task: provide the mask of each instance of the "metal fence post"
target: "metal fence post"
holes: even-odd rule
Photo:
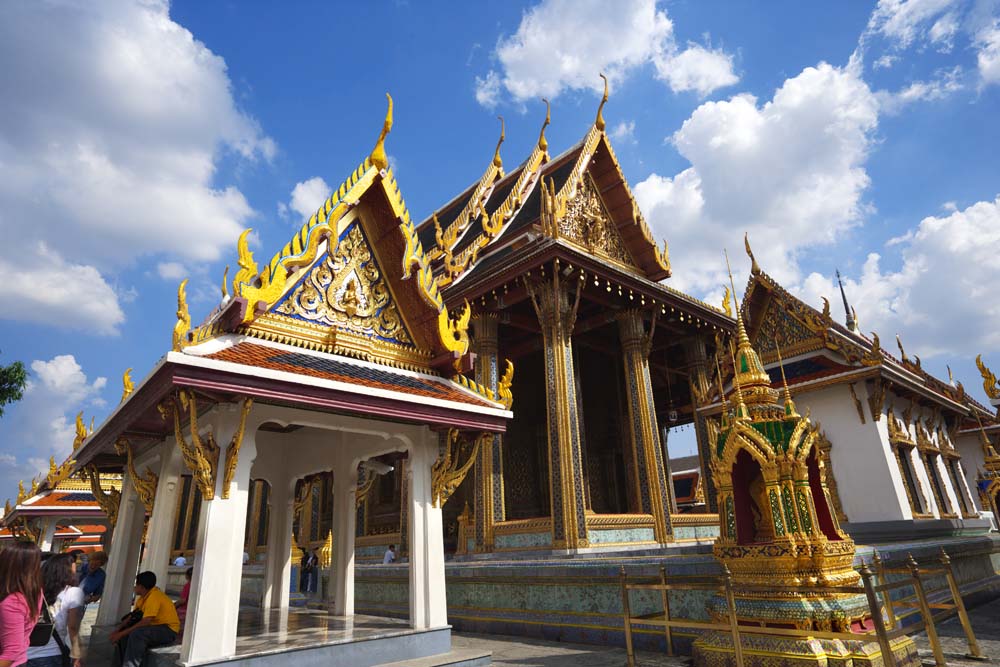
[[[734,595],[732,587],[732,577],[729,568],[723,563],[723,574],[724,588],[727,605],[736,662],[736,667],[743,667],[743,658],[739,627]]]
[[[666,575],[665,566],[659,568],[661,591],[662,602],[664,613],[664,619],[668,624],[671,620],[669,602],[669,594],[666,585]],[[672,630],[669,624],[665,626],[665,635],[667,655],[674,656],[672,641]]]
[[[622,594],[622,598],[624,629],[628,667],[634,667],[635,663],[632,635],[629,595],[627,584],[627,576],[623,564],[620,569],[620,581]]]
[[[870,610],[871,616],[883,657],[883,664],[887,667],[896,667],[896,660],[886,633],[886,629],[878,599],[872,580],[872,573],[867,564],[862,561],[860,572],[863,582]]]
[[[891,596],[891,590],[885,590],[883,593],[883,599],[889,622],[892,628],[895,629],[897,625],[897,620],[895,614],[894,605]],[[873,559],[876,569],[878,583],[881,585],[888,585],[888,580],[885,571],[884,564],[877,551],[874,551]]]
[[[946,576],[957,612],[968,642],[969,648],[969,652],[966,657],[978,660],[983,660],[986,658],[982,654],[979,646],[974,634],[954,573],[950,558],[942,546],[940,560],[944,567]]]
[[[919,567],[912,554],[908,554],[908,565],[912,575],[914,589],[925,623],[925,627],[934,656],[937,667],[946,667],[946,663],[934,623],[932,611],[928,604],[926,595],[920,575]]]

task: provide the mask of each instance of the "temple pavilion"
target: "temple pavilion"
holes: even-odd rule
[[[468,329],[472,309],[466,304],[449,310],[387,162],[383,143],[392,125],[391,97],[387,118],[374,150],[287,244],[267,264],[257,265],[243,233],[238,245],[238,268],[218,307],[193,329],[182,282],[171,348],[133,389],[126,375],[124,401],[75,450],[71,470],[125,470],[109,558],[108,577],[90,650],[100,650],[102,634],[130,608],[135,571],[149,569],[166,583],[183,493],[193,484],[199,493],[192,583],[182,645],[173,658],[186,665],[238,658],[271,665],[288,649],[311,665],[328,659],[363,666],[450,652],[450,638],[445,599],[442,507],[485,447],[507,427],[512,396],[509,384],[490,389],[459,374],[471,366]],[[406,623],[373,621],[354,613],[354,542],[359,484],[364,475],[402,469],[407,485],[409,613]],[[287,628],[298,481],[321,471],[332,471],[332,494],[326,498],[336,540],[329,576],[330,615],[321,615],[323,640],[301,642]],[[264,590],[258,614],[240,614],[241,576],[251,490],[256,479],[268,485]],[[255,635],[279,628],[284,639],[257,641]],[[379,457],[406,453],[395,467],[378,462]],[[319,620],[302,616],[291,627]]]

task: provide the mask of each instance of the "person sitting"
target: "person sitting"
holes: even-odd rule
[[[185,567],[187,564],[187,559],[181,554],[175,558],[173,562],[173,566],[178,567]]]
[[[397,558],[394,544],[390,544],[384,554],[383,559],[383,564],[390,564],[395,562]]]
[[[107,554],[101,550],[91,555],[86,575],[80,580],[80,586],[83,590],[87,604],[98,601],[102,595],[106,577],[106,573],[103,568],[107,563]]]
[[[178,616],[180,627],[178,634],[178,640],[182,635],[190,593],[191,582],[193,574],[193,567],[186,569],[185,576],[185,583],[180,592],[179,598],[175,606]]]
[[[122,667],[141,667],[146,653],[147,649],[175,643],[180,627],[177,611],[173,603],[156,585],[156,574],[150,571],[137,574],[134,590],[139,597],[135,606],[135,612],[142,612],[142,618],[137,622],[130,625],[131,615],[108,637],[112,643],[118,643],[122,650]]]

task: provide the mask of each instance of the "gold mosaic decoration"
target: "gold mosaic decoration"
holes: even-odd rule
[[[628,252],[616,227],[604,204],[592,179],[588,174],[581,179],[578,192],[568,203],[565,214],[558,222],[559,236],[577,244],[596,254],[633,268],[636,266]]]
[[[326,257],[312,268],[304,279],[277,308],[275,312],[312,322],[336,327],[409,345],[414,344],[404,325],[385,278],[375,260],[358,222],[353,222],[336,247],[331,247]]]

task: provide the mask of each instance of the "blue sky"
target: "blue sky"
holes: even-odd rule
[[[197,322],[216,303],[223,267],[235,263],[236,238],[244,227],[254,227],[261,257],[285,243],[305,215],[367,155],[381,126],[387,90],[395,99],[395,124],[387,146],[413,217],[421,219],[479,177],[492,155],[501,113],[508,124],[503,154],[509,167],[527,157],[544,115],[543,95],[552,101],[551,150],[558,153],[580,139],[593,120],[603,70],[613,85],[605,115],[619,159],[649,223],[670,244],[675,287],[718,302],[723,281],[722,248],[729,247],[741,282],[748,268],[739,250],[747,230],[763,268],[811,303],[834,296],[833,272],[839,266],[864,329],[891,341],[894,333],[935,372],[945,376],[945,363],[980,398],[975,353],[1000,368],[1000,306],[995,298],[1000,254],[1000,8],[995,0],[925,0],[835,3],[618,0],[544,0],[526,3],[203,3],[3,3],[0,14],[0,266],[6,282],[0,298],[0,361],[23,360],[32,369],[30,392],[0,420],[0,499],[54,454],[59,461],[70,451],[73,416],[81,410],[100,421],[120,398],[122,370],[142,378],[169,346],[177,282],[188,276],[192,315]]]

